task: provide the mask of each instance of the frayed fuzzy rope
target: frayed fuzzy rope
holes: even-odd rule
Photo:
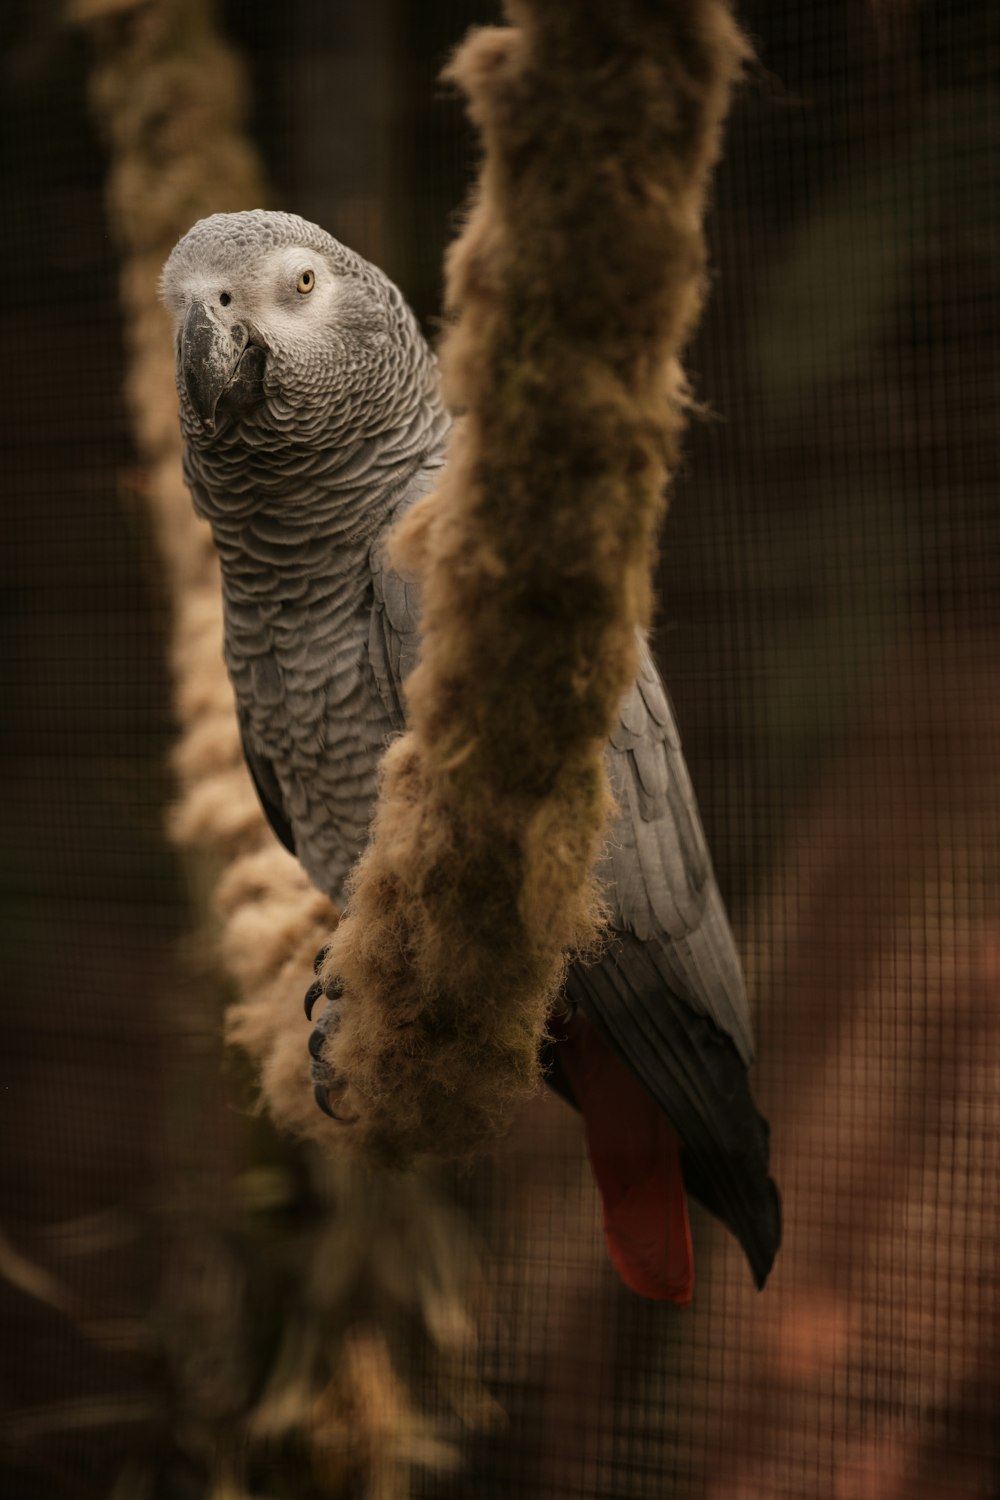
[[[483,137],[485,157],[474,207],[448,261],[448,300],[457,319],[441,351],[447,396],[466,415],[454,433],[442,486],[409,515],[395,540],[396,556],[420,577],[424,604],[422,661],[407,686],[409,730],[387,753],[373,840],[356,870],[345,915],[334,935],[323,978],[343,987],[342,1026],[326,1048],[330,1065],[350,1081],[344,1108],[360,1118],[346,1138],[373,1159],[402,1163],[421,1153],[464,1155],[490,1142],[537,1079],[539,1043],[570,952],[595,941],[601,908],[591,874],[609,806],[601,754],[616,708],[636,668],[635,627],[649,621],[651,569],[665,483],[677,459],[687,397],[678,356],[700,310],[705,280],[704,207],[731,90],[749,51],[725,6],[716,0],[633,1],[509,0],[510,27],[473,33],[449,68]]]

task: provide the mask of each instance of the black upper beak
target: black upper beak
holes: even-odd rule
[[[180,374],[191,405],[205,431],[213,435],[217,427],[217,410],[223,397],[226,412],[243,409],[261,398],[266,349],[254,341],[244,324],[237,322],[227,327],[215,318],[203,302],[196,301],[191,304],[181,333],[180,354]]]

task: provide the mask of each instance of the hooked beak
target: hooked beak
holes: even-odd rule
[[[237,322],[226,328],[209,311],[204,302],[196,301],[191,304],[181,332],[180,353],[180,373],[184,388],[204,431],[211,436],[216,432],[219,407],[226,415],[246,409],[262,398],[267,352],[260,342],[255,342],[245,325]]]

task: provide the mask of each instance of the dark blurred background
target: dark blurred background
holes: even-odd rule
[[[739,9],[759,55],[734,108],[710,221],[714,292],[687,365],[707,415],[693,423],[663,534],[656,643],[753,990],[759,1042],[758,1099],[771,1118],[788,1238],[770,1287],[758,1298],[734,1250],[698,1219],[699,1285],[692,1310],[649,1308],[612,1284],[572,1120],[550,1101],[532,1106],[497,1160],[451,1185],[483,1242],[488,1286],[467,1378],[492,1420],[471,1417],[456,1390],[431,1416],[457,1428],[462,1467],[449,1475],[432,1450],[374,1480],[362,1464],[297,1479],[276,1449],[233,1489],[212,1473],[212,1411],[191,1412],[184,1339],[215,1368],[242,1361],[251,1391],[270,1324],[281,1324],[283,1283],[256,1259],[316,1219],[290,1188],[263,1232],[244,1191],[265,1169],[297,1182],[295,1160],[248,1112],[247,1082],[221,1052],[222,992],[200,941],[197,890],[163,838],[172,724],[166,661],[169,616],[124,402],[117,252],[105,209],[106,148],[87,105],[92,39],[51,0],[4,4],[0,384],[4,524],[0,533],[3,1034],[0,1066],[0,1491],[5,1497],[337,1494],[502,1497],[997,1497],[1000,1406],[1000,646],[1000,8],[987,0],[754,0]],[[476,145],[438,71],[470,23],[500,20],[496,5],[231,1],[215,14],[251,79],[250,130],[281,205],[315,220],[387,269],[434,332],[442,255],[476,165]],[[206,1188],[237,1203],[220,1236],[243,1269],[240,1349],[210,1350],[204,1323],[176,1323],[176,1245]]]

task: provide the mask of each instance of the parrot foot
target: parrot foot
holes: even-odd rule
[[[304,1005],[306,1018],[311,1021],[314,1007],[318,999],[327,994],[326,986],[317,977],[309,987],[304,998]],[[313,971],[316,976],[320,974],[329,950],[329,943],[318,950],[313,963]]]
[[[347,1125],[357,1123],[359,1116],[339,1113],[336,1106],[347,1087],[347,1081],[332,1069],[322,1056],[327,1041],[340,1027],[341,1013],[336,1001],[340,997],[335,994],[329,1000],[309,1038],[308,1049],[312,1060],[311,1071],[315,1101],[320,1110],[338,1124]]]
[[[319,1109],[338,1124],[346,1125],[355,1124],[360,1116],[338,1113],[335,1104],[346,1091],[347,1081],[333,1070],[324,1059],[323,1054],[326,1042],[338,1031],[341,1021],[341,1011],[338,1003],[342,994],[342,987],[337,983],[324,982],[317,977],[306,992],[304,1004],[306,1017],[311,1021],[316,1003],[323,997],[327,1003],[309,1038],[308,1047],[311,1059],[311,1074],[315,1101]],[[313,966],[315,975],[320,975],[329,948],[325,946],[317,953]]]

